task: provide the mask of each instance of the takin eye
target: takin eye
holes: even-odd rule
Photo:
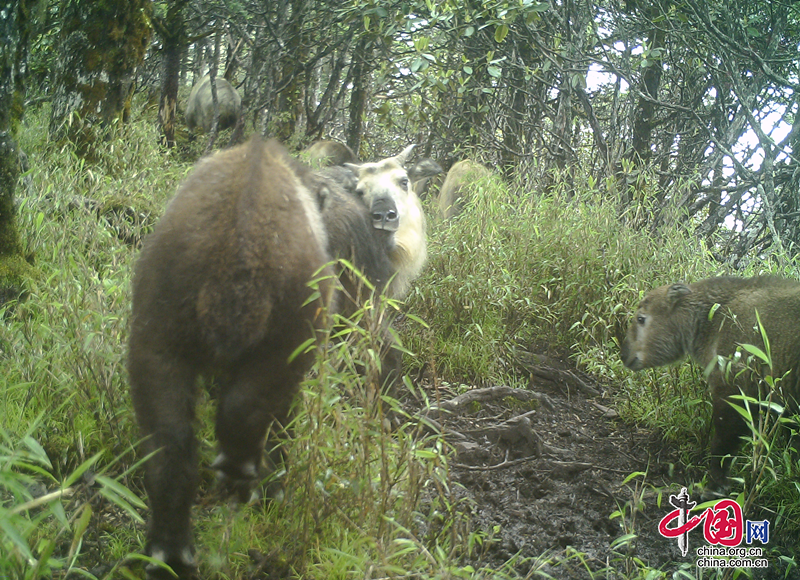
[[[409,184],[409,179],[406,177],[404,177],[399,180],[399,184],[402,189],[407,189]]]
[[[639,314],[636,319],[638,324],[643,326],[646,322],[646,316]]]
[[[363,198],[365,194],[365,192],[364,188],[360,187],[357,187],[356,190],[355,189],[357,195],[361,198]]]

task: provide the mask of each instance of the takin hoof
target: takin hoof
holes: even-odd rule
[[[248,503],[252,501],[253,489],[254,484],[258,478],[258,471],[256,463],[252,461],[247,461],[243,463],[234,462],[227,457],[224,453],[220,453],[214,461],[211,466],[217,473],[217,478],[221,489],[224,494],[234,496],[240,503]]]
[[[236,463],[227,458],[224,453],[220,453],[212,464],[212,468],[216,469],[219,491],[224,496],[233,496],[241,503],[252,505],[261,503],[265,505],[274,501],[280,503],[284,497],[284,488],[280,477],[275,476],[278,470],[259,470],[254,462]],[[272,477],[263,477],[270,472],[274,473]]]
[[[261,481],[260,484],[254,487],[247,503],[250,505],[255,505],[259,504],[264,507],[272,503],[281,504],[284,500],[285,496],[285,492],[282,479],[277,477],[268,477]]]
[[[708,482],[705,486],[700,497],[702,502],[712,501],[727,498],[730,490],[730,485],[727,479],[722,482],[712,478],[709,478]]]
[[[156,547],[151,548],[150,552],[151,558],[165,564],[151,563],[147,564],[145,570],[147,580],[175,580],[176,577],[181,580],[195,580],[199,578],[194,555],[191,548],[187,546],[178,554],[171,556],[161,549]]]

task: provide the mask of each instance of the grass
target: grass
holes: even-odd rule
[[[548,352],[571,358],[577,365],[607,387],[623,420],[658,431],[665,440],[680,445],[682,463],[699,474],[709,445],[711,407],[701,369],[687,363],[634,374],[625,369],[617,353],[632,311],[648,289],[675,281],[691,281],[728,273],[745,276],[770,272],[798,279],[798,267],[783,259],[751,261],[748,271],[729,272],[708,257],[700,242],[682,228],[664,229],[655,234],[642,228],[633,209],[620,216],[618,206],[591,179],[584,177],[584,182],[574,183],[569,191],[551,190],[541,193],[496,182],[487,187],[477,187],[466,213],[449,222],[433,222],[431,262],[409,301],[409,307],[429,325],[417,328],[406,341],[418,356],[415,365],[426,367],[432,376],[473,385],[509,384],[525,387],[529,377],[515,362],[515,351]],[[781,534],[790,550],[800,549],[791,539],[800,531],[800,512],[797,508],[796,462],[785,443],[773,446],[772,471],[764,470],[758,484],[748,483],[748,491],[758,488],[759,506],[779,506],[773,517],[783,524]],[[753,460],[738,462],[739,475],[748,473]]]
[[[191,166],[183,154],[159,150],[156,132],[145,117],[110,134],[99,163],[87,167],[68,147],[58,148],[47,141],[47,110],[29,111],[20,145],[30,155],[32,185],[20,191],[19,224],[37,273],[28,280],[28,299],[2,307],[0,332],[0,576],[11,578],[66,577],[70,572],[88,578],[134,577],[141,574],[140,554],[144,542],[142,469],[124,365],[130,297],[129,281],[137,251],[133,243],[146,234]],[[430,221],[430,262],[404,307],[426,323],[407,318],[402,333],[409,372],[425,368],[436,378],[473,385],[527,385],[528,376],[516,360],[520,351],[545,352],[568,357],[612,391],[622,419],[648,427],[683,445],[685,462],[696,460],[692,451],[707,444],[709,407],[699,371],[688,365],[633,374],[624,369],[616,353],[631,310],[649,288],[675,280],[694,280],[722,272],[689,233],[678,228],[654,234],[642,228],[634,211],[622,215],[608,188],[588,176],[574,175],[568,191],[552,186],[540,193],[535,184],[505,184],[495,179],[480,183],[464,214],[450,222]],[[389,431],[386,423],[404,410],[392,396],[377,391],[355,371],[359,365],[374,369],[375,336],[347,327],[351,338],[325,347],[300,399],[287,471],[280,476],[284,496],[265,507],[231,505],[212,496],[213,474],[203,467],[201,500],[193,516],[202,572],[213,578],[236,578],[266,569],[307,578],[382,577],[410,576],[431,578],[515,576],[514,568],[475,570],[465,562],[480,562],[495,533],[470,528],[469,507],[459,500],[449,476],[450,451],[445,441],[412,419]],[[788,534],[797,529],[796,490],[780,478],[796,469],[795,460],[773,445],[772,477],[762,478],[761,502],[778,507],[776,519]],[[203,393],[199,407],[198,436],[204,466],[214,457],[213,402]],[[758,267],[797,277],[796,267],[761,262]],[[625,561],[626,577],[638,577],[643,565]],[[383,304],[363,315],[382,316],[394,306]],[[569,566],[581,567],[582,554],[572,553]],[[625,531],[635,534],[634,519]]]
[[[594,376],[618,380],[620,361],[614,354],[614,341],[624,330],[629,312],[647,289],[671,280],[700,277],[702,249],[680,230],[667,237],[650,235],[621,222],[615,204],[604,199],[598,185],[588,178],[584,184],[575,184],[571,195],[556,191],[517,190],[498,182],[481,190],[471,199],[467,213],[450,222],[433,224],[431,259],[408,304],[432,327],[414,338],[412,346],[424,363],[432,363],[438,373],[472,383],[521,382],[510,355],[514,348],[571,355]]]
[[[138,437],[129,397],[124,362],[130,298],[129,280],[137,252],[119,232],[144,236],[190,166],[156,148],[156,133],[143,122],[110,134],[102,159],[90,168],[65,148],[56,149],[46,141],[46,111],[31,112],[23,145],[32,160],[31,188],[20,192],[19,222],[39,275],[29,280],[27,300],[4,306],[0,331],[0,396],[4,408],[0,488],[0,527],[3,531],[0,576],[11,578],[63,577],[77,570],[85,577],[108,578],[140,574],[144,508],[140,461],[134,447]],[[413,420],[389,433],[385,414],[402,412],[394,399],[371,389],[355,368],[373,365],[376,336],[348,327],[349,340],[327,346],[304,390],[289,451],[291,468],[282,477],[284,497],[265,508],[231,506],[212,497],[213,475],[204,467],[201,500],[194,516],[201,570],[218,578],[238,578],[258,567],[325,578],[350,576],[358,567],[383,574],[458,574],[458,557],[482,541],[482,533],[470,530],[448,479],[448,445]],[[205,394],[199,407],[198,436],[205,466],[214,455],[213,403]],[[145,216],[123,224],[107,217]],[[105,213],[108,207],[132,210]],[[54,492],[38,500],[41,491]]]
[[[110,140],[98,165],[87,168],[68,148],[57,148],[46,141],[47,110],[31,111],[19,145],[29,153],[31,186],[18,190],[20,227],[38,273],[28,280],[26,300],[4,306],[0,330],[0,395],[4,409],[2,511],[4,557],[0,559],[0,575],[10,578],[35,578],[50,571],[65,576],[72,569],[90,569],[89,561],[113,561],[109,573],[119,567],[128,555],[137,553],[141,545],[141,477],[131,469],[138,462],[133,449],[137,436],[127,392],[124,359],[127,320],[130,301],[128,281],[136,250],[120,241],[117,228],[86,207],[81,200],[101,202],[114,197],[145,214],[162,205],[186,169],[168,164],[154,146],[154,132],[131,126]],[[111,529],[102,522],[119,509],[124,524]],[[41,491],[51,492],[49,502],[35,506]],[[99,554],[96,545],[108,543],[113,555]],[[13,489],[14,500],[8,503],[8,491]],[[130,228],[146,228],[140,222]]]

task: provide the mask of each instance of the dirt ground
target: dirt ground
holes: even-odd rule
[[[636,578],[634,558],[671,574],[682,568],[697,578],[717,577],[695,568],[696,549],[705,544],[701,527],[689,534],[689,551],[684,558],[676,540],[664,538],[658,533],[658,522],[673,509],[668,503],[669,495],[680,493],[680,487],[701,479],[703,472],[685,473],[674,449],[667,447],[656,434],[624,424],[610,407],[610,398],[598,385],[558,361],[534,354],[529,391],[535,396],[525,402],[525,392],[503,387],[470,390],[460,396],[446,390],[428,394],[448,401],[427,415],[444,430],[458,452],[450,473],[460,492],[472,505],[473,527],[489,533],[499,525],[496,540],[472,566],[497,569],[508,560],[522,577],[583,578]],[[765,571],[752,569],[754,579],[800,578],[798,570],[788,571],[778,559],[771,559]],[[658,489],[663,492],[661,508],[657,505]],[[646,472],[646,477],[628,477],[637,472]],[[625,517],[611,518],[612,513],[622,511]],[[774,548],[776,539],[773,532],[769,546]],[[636,538],[624,541],[626,534],[636,534]]]
[[[667,578],[724,578],[695,568],[696,549],[706,544],[699,528],[689,534],[689,553],[683,557],[676,540],[660,536],[657,523],[673,508],[667,503],[669,495],[702,478],[702,471],[685,472],[675,449],[664,444],[658,434],[623,423],[612,409],[611,396],[589,378],[556,360],[534,354],[528,389],[513,389],[502,386],[467,390],[442,384],[436,390],[430,377],[422,377],[418,383],[438,406],[425,410],[408,408],[411,414],[422,414],[457,450],[450,466],[453,493],[470,508],[472,530],[483,530],[492,540],[468,562],[476,570],[507,570],[511,576],[573,580],[617,580],[638,578],[636,560],[667,573]],[[751,570],[754,580],[800,580],[800,572],[771,555],[766,570]],[[797,545],[797,539],[781,538],[780,531],[771,529],[769,547],[789,556],[787,545]],[[85,539],[84,550],[101,552],[101,539]],[[117,508],[106,501],[105,518],[123,517]],[[110,570],[106,564],[91,569],[98,578]],[[662,506],[657,505],[659,490],[662,494]],[[672,576],[683,569],[688,575]],[[692,500],[701,501],[697,491]],[[614,512],[625,514],[611,519]],[[268,577],[281,577],[280,571]],[[631,475],[646,472],[646,477]]]

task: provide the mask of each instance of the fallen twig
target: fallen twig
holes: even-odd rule
[[[549,409],[554,409],[553,405],[545,395],[524,389],[517,389],[507,386],[496,386],[487,388],[473,389],[450,400],[442,402],[438,406],[425,409],[421,412],[422,417],[437,418],[443,413],[460,414],[471,404],[475,402],[484,402],[507,397],[513,397],[524,401],[536,399]]]

